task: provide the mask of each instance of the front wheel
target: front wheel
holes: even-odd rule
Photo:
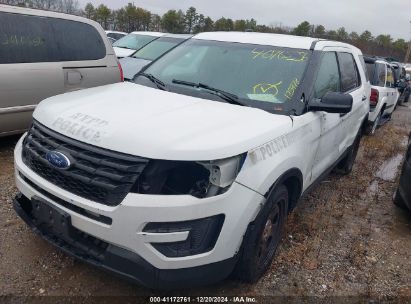
[[[252,283],[257,281],[267,270],[271,264],[278,246],[280,242],[288,211],[289,196],[287,188],[283,185],[275,188],[268,198],[266,203],[258,215],[254,222],[250,224],[248,228],[242,244],[242,249],[238,263],[236,267],[235,274],[241,281]]]
[[[352,172],[356,157],[359,149],[362,136],[361,131],[357,133],[357,135],[353,144],[349,149],[348,153],[347,154],[341,162],[337,165],[336,172],[343,175],[347,175],[351,173]]]
[[[393,203],[398,207],[402,209],[407,209],[407,207],[399,192],[399,190],[397,190],[393,198]]]

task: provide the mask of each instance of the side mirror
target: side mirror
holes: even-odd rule
[[[352,96],[350,94],[333,92],[329,92],[325,94],[321,100],[314,100],[309,103],[309,110],[314,111],[324,111],[330,113],[335,113],[344,114],[348,113],[352,110],[353,100]]]

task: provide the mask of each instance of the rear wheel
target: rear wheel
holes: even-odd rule
[[[373,123],[368,125],[365,132],[368,135],[374,135],[377,129],[382,116],[382,110],[378,115],[374,122]]]
[[[266,204],[260,212],[255,220],[249,227],[244,238],[241,253],[235,272],[235,276],[241,280],[250,283],[255,282],[266,272],[270,265],[280,242],[288,211],[288,206],[289,198],[287,188],[283,185],[275,188],[267,200]]]

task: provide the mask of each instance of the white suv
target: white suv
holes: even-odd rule
[[[367,73],[371,83],[370,108],[369,121],[366,132],[372,135],[374,134],[378,126],[390,119],[399,99],[399,93],[396,87],[394,79],[394,68],[385,60],[372,57],[364,57],[365,60]]]
[[[301,195],[336,166],[343,174],[351,171],[369,110],[369,87],[357,48],[343,43],[283,35],[252,33],[201,33],[169,52],[135,78],[135,83],[123,83],[66,94],[43,101],[34,113],[34,122],[30,131],[22,137],[15,150],[16,183],[21,192],[16,198],[14,205],[19,215],[37,232],[52,243],[78,258],[136,280],[142,284],[155,288],[187,287],[215,282],[228,276],[235,269],[241,280],[255,282],[270,265],[279,243],[287,215],[296,205]]]

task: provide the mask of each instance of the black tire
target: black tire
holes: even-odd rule
[[[347,155],[340,162],[337,166],[335,170],[338,173],[343,175],[347,175],[351,173],[357,156],[362,136],[361,130],[357,135],[353,144],[349,149]]]
[[[400,194],[399,195],[399,191],[397,189],[395,196],[394,194],[393,202],[396,206],[400,208],[405,210],[408,209]]]
[[[283,185],[279,185],[273,190],[263,208],[259,213],[254,222],[250,224],[244,238],[238,263],[234,272],[235,277],[245,282],[252,283],[256,282],[267,270],[271,264],[281,239],[288,211],[289,196],[287,188]]]
[[[376,119],[373,123],[369,123],[366,128],[365,130],[365,134],[370,135],[374,135],[377,129],[382,116],[382,112],[384,111],[381,111],[378,115]]]

